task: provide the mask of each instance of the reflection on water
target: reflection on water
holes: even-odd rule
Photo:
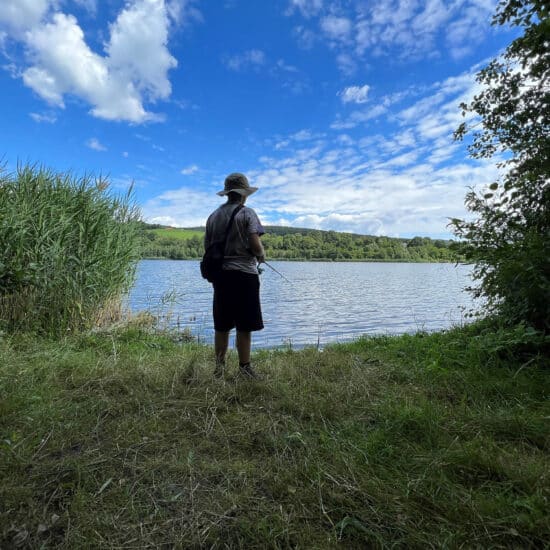
[[[462,310],[472,308],[471,296],[463,290],[470,282],[470,267],[451,264],[376,263],[296,262],[269,262],[292,282],[287,282],[267,267],[261,277],[261,292],[265,329],[254,335],[253,344],[260,347],[287,345],[296,346],[347,340],[363,334],[392,334],[439,330],[463,322]],[[144,260],[139,263],[137,281],[129,296],[131,311],[147,310],[166,319],[167,323],[182,329],[187,328],[202,341],[210,342],[214,339],[211,312],[212,289],[210,284],[201,278],[197,261]]]

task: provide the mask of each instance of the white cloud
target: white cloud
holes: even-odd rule
[[[392,136],[393,139],[389,142],[390,145],[386,148],[387,151],[392,152],[396,152],[401,150],[404,148],[414,147],[418,145],[412,128],[407,128],[407,129]]]
[[[168,98],[171,92],[171,85],[168,76],[169,71],[177,66],[177,62],[167,49],[171,10],[176,3],[163,0],[129,0],[109,28],[110,37],[105,46],[106,56],[93,52],[86,42],[84,34],[75,17],[58,11],[48,16],[50,5],[56,7],[55,3],[42,0],[15,2],[8,0],[8,4],[0,6],[0,27],[4,26],[12,37],[24,42],[29,64],[22,72],[23,82],[47,102],[63,109],[65,96],[70,95],[80,98],[91,106],[91,113],[97,117],[110,120],[123,120],[136,123],[163,119],[158,115],[147,111],[143,103]],[[84,2],[90,8],[94,6],[94,2]],[[24,35],[19,31],[24,28]]]
[[[360,111],[353,111],[348,117],[344,119],[337,117],[336,121],[331,124],[331,128],[339,130],[342,129],[350,129],[367,122],[370,120],[375,119],[387,113],[388,107],[382,104],[378,104]]]
[[[288,90],[292,93],[298,95],[310,89],[309,81],[308,77],[301,72],[296,66],[288,64],[285,60],[280,59],[269,69],[268,73],[276,82],[280,86]]]
[[[305,50],[309,50],[313,47],[315,43],[317,38],[314,32],[302,26],[298,26],[294,28],[293,33],[296,38],[298,43],[301,48]]]
[[[180,173],[184,175],[191,175],[195,173],[199,170],[199,167],[196,165],[194,164],[182,169]]]
[[[50,113],[35,113],[33,112],[28,115],[36,122],[39,123],[48,123],[52,124],[56,122],[57,118],[54,114]]]
[[[184,99],[176,99],[172,101],[179,109],[184,110],[190,109],[195,111],[200,109],[200,107],[196,104],[195,104],[188,100]]]
[[[153,99],[169,97],[171,90],[171,86],[167,75],[169,70],[177,66],[177,61],[167,50],[169,20],[165,3],[157,0],[141,0],[121,11],[115,22],[110,28],[111,36],[107,49],[109,60],[109,65],[117,75],[123,75],[126,81],[134,82],[138,89],[144,92]]]
[[[290,225],[395,236],[417,234],[437,236],[452,236],[447,226],[450,217],[469,217],[463,202],[467,188],[473,184],[482,186],[494,180],[499,175],[493,159],[484,161],[464,161],[464,145],[453,142],[452,133],[460,121],[459,101],[470,99],[478,88],[471,71],[434,84],[429,95],[400,110],[394,108],[402,98],[412,96],[406,91],[390,96],[373,108],[355,112],[349,122],[353,124],[368,119],[377,108],[392,115],[394,131],[382,135],[372,134],[357,140],[346,134],[337,135],[332,141],[318,139],[301,142],[287,137],[284,141],[284,155],[260,158],[261,166],[246,175],[260,187],[254,206],[265,223],[274,223],[282,219]]]
[[[249,202],[265,224],[284,224],[299,227],[311,227],[389,236],[411,236],[415,234],[438,236],[451,236],[447,225],[450,217],[464,217],[468,215],[463,203],[467,187],[475,182],[481,185],[495,180],[497,170],[491,161],[464,163],[450,137],[433,139],[417,137],[416,125],[409,126],[388,137],[373,136],[365,150],[345,134],[332,142],[316,140],[310,130],[294,133],[288,144],[298,146],[294,150],[287,148],[281,157],[261,157],[257,168],[245,171],[252,184],[261,188]],[[143,208],[147,220],[170,219],[170,225],[186,227],[204,224],[208,215],[219,203],[214,195],[215,189],[208,191],[185,186],[178,190],[166,192],[151,200]]]
[[[336,58],[337,65],[340,71],[346,76],[350,76],[354,74],[357,70],[357,64],[351,55],[347,53],[343,53],[338,54]]]
[[[286,148],[290,145],[296,143],[300,143],[311,142],[319,144],[323,142],[319,141],[325,137],[325,134],[312,132],[310,129],[303,129],[283,138],[280,137],[275,140],[274,146],[275,150],[280,150]],[[271,140],[268,140],[268,145],[271,145]]]
[[[290,136],[290,139],[297,141],[307,141],[318,138],[323,137],[322,134],[314,134],[311,130],[307,129],[303,129],[295,133]]]
[[[368,93],[370,88],[367,84],[362,86],[353,86],[345,88],[345,89],[337,94],[341,97],[343,103],[355,103],[360,104],[368,102]]]
[[[182,227],[191,227],[204,225],[209,214],[220,205],[222,199],[216,195],[215,190],[209,192],[194,188],[186,187],[165,192],[158,196],[146,202],[143,206],[142,211],[144,219],[152,223],[162,223],[173,226]]]
[[[496,2],[492,1],[477,3],[473,0],[458,0],[454,2],[444,2],[440,0],[428,0],[424,2],[413,2],[401,0],[392,0],[371,5],[372,7],[363,9],[356,21],[356,47],[358,52],[363,53],[368,50],[378,55],[389,52],[389,48],[398,47],[399,57],[423,57],[436,54],[440,31],[445,30],[445,35],[451,33],[456,47],[466,44],[475,38],[476,42],[483,38],[483,30],[491,27],[487,17],[494,11]],[[470,32],[465,29],[476,29]],[[452,31],[454,25],[457,29]]]
[[[257,68],[265,64],[266,60],[265,54],[263,51],[256,49],[251,49],[240,54],[229,56],[224,58],[224,63],[230,70],[239,71],[249,68]]]
[[[417,161],[420,151],[409,151],[409,152],[398,155],[389,159],[383,166],[390,167],[394,167],[409,166],[413,164]]]
[[[355,140],[352,137],[347,134],[341,134],[336,137],[336,139],[337,143],[348,146],[353,145],[355,144]]]
[[[297,217],[286,224],[298,227],[304,227],[323,230],[332,230],[343,227],[342,231],[381,236],[383,229],[383,222],[366,214],[339,214],[333,213],[323,216],[312,214]]]
[[[89,12],[90,14],[95,15],[97,11],[97,0],[73,0],[75,3],[81,6]]]
[[[252,70],[258,72],[261,68],[264,73],[268,75],[276,81],[277,85],[288,90],[294,94],[300,94],[309,89],[308,79],[301,72],[296,66],[288,64],[284,59],[279,59],[273,63],[269,63],[266,55],[262,50],[256,49],[252,49],[230,56],[228,55],[222,56],[222,62],[229,70],[237,72]]]
[[[445,48],[455,58],[471,53],[490,30],[490,17],[494,12],[498,0],[425,0],[386,0],[382,2],[366,2],[358,0],[346,2],[311,2],[292,1],[287,13],[301,13],[306,19],[306,24],[295,27],[295,33],[301,44],[310,47],[316,36],[309,27],[312,20],[317,23],[322,34],[336,51],[338,67],[346,74],[352,74],[353,62],[363,61],[366,56],[390,56],[395,59],[414,59],[438,57]]]
[[[312,17],[316,15],[322,10],[323,6],[323,0],[290,0],[289,5],[286,11],[286,15],[291,15],[297,11],[301,13],[304,17],[308,18]]]
[[[0,4],[0,27],[7,27],[8,31],[18,36],[25,31],[32,28],[38,24],[46,14],[53,3],[52,0],[3,0]]]
[[[295,66],[287,64],[283,59],[279,59],[276,63],[276,67],[281,70],[287,72],[291,73],[295,73],[299,72],[297,68]]]
[[[190,23],[200,23],[204,21],[203,16],[199,9],[194,6],[199,0],[165,0],[168,14],[170,18],[174,20],[179,25],[186,25]]]
[[[458,59],[470,54],[483,39],[485,34],[490,26],[491,15],[494,11],[494,7],[491,2],[471,2],[465,9],[464,16],[453,21],[449,25],[446,32],[446,43],[453,58]]]
[[[479,90],[480,86],[475,80],[475,74],[471,71],[455,77],[450,77],[441,83],[436,83],[433,94],[425,97],[395,115],[403,126],[408,125],[413,128],[418,139],[425,142],[441,139],[448,139],[452,143],[452,133],[463,120],[459,106],[461,102],[469,102]]]
[[[388,107],[395,104],[400,102],[404,99],[412,96],[417,95],[422,91],[426,92],[418,87],[414,86],[401,91],[388,94],[382,97],[380,101],[384,106]]]
[[[275,149],[278,150],[282,149],[286,147],[290,144],[290,140],[288,139],[278,141],[275,145]]]
[[[330,15],[321,19],[320,25],[322,30],[329,39],[339,41],[346,41],[350,34],[352,28],[352,24],[350,20],[344,17],[339,17]]]
[[[397,112],[389,109],[407,98],[411,98],[430,90],[414,87],[378,98],[371,100],[368,106],[363,107],[343,116],[337,115],[336,120],[331,124],[331,128],[337,130],[351,129],[363,125],[382,116],[398,120],[402,126],[415,124],[418,135],[428,138],[434,138],[444,135],[451,135],[462,121],[461,112],[458,106],[461,102],[467,102],[481,89],[475,81],[475,76],[473,70],[454,77],[450,77],[442,83],[436,83],[431,87],[431,95],[426,95],[411,105]],[[355,96],[360,96],[360,87],[350,87],[337,94],[351,102]],[[368,94],[365,90],[365,99]],[[347,89],[351,91],[346,94]]]
[[[102,144],[100,142],[97,138],[91,138],[86,142],[86,146],[96,151],[100,152],[107,151],[107,148]]]
[[[137,179],[132,175],[124,174],[118,177],[113,177],[109,178],[110,186],[114,189],[118,189],[127,192],[131,189],[145,188],[151,183],[147,180]]]
[[[108,82],[108,72],[100,56],[93,53],[84,42],[84,35],[75,18],[58,13],[54,15],[51,22],[28,31],[26,40],[28,47],[32,49],[34,53],[33,57],[35,64],[23,72],[23,81],[48,102],[63,107],[63,96],[66,91],[81,96],[89,96],[95,85]],[[91,96],[85,99],[92,100]]]
[[[147,221],[151,224],[156,224],[163,225],[171,227],[178,227],[176,226],[182,227],[184,226],[178,225],[178,221],[174,218],[170,216],[155,216],[157,217],[153,217],[147,218]]]
[[[463,202],[467,186],[473,181],[482,182],[492,181],[496,174],[496,168],[490,163],[478,163],[474,165],[459,164],[437,168],[427,162],[415,163],[415,152],[388,158],[386,162],[365,162],[364,157],[349,150],[324,151],[305,162],[297,155],[278,160],[271,160],[264,169],[250,172],[248,178],[261,188],[254,205],[264,223],[272,223],[283,216],[290,225],[394,236],[413,234],[438,235],[450,233],[446,226],[450,217],[463,217],[466,213]]]

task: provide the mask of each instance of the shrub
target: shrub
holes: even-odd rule
[[[493,24],[519,26],[524,33],[514,40],[502,55],[478,73],[477,79],[484,89],[468,104],[462,104],[463,114],[472,118],[460,125],[455,135],[459,140],[468,134],[473,138],[468,150],[473,158],[501,157],[500,167],[506,170],[500,181],[493,182],[484,192],[470,191],[466,198],[467,208],[477,216],[472,220],[452,219],[456,235],[464,241],[461,249],[467,259],[475,264],[473,275],[480,284],[474,291],[476,295],[486,298],[488,312],[497,314],[509,324],[523,323],[546,333],[550,332],[550,203],[549,157],[550,147],[550,90],[548,83],[550,76],[550,51],[548,44],[550,25],[548,3],[540,0],[503,0],[499,3]]]
[[[58,334],[89,327],[105,308],[117,303],[133,281],[136,262],[139,256],[138,223],[138,211],[133,202],[131,190],[125,196],[116,196],[109,193],[107,180],[88,176],[78,177],[32,166],[20,166],[14,175],[0,170],[0,322],[8,330],[33,330],[49,334]]]

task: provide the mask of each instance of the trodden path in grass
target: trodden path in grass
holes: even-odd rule
[[[0,339],[0,548],[341,548],[544,547],[550,536],[548,509],[550,492],[548,362],[541,354],[526,361],[510,352],[513,335],[471,327],[438,334],[364,339],[322,350],[258,351],[253,359],[266,380],[258,384],[236,376],[236,357],[230,357],[231,370],[223,381],[212,377],[212,348],[190,344],[181,346],[162,335],[150,335],[134,329],[49,342],[20,337]]]

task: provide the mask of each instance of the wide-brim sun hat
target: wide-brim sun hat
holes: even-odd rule
[[[258,187],[250,186],[247,178],[244,174],[240,173],[232,173],[227,176],[224,182],[224,190],[217,192],[217,195],[224,196],[231,192],[235,192],[243,196],[248,196],[252,194],[258,190]]]

